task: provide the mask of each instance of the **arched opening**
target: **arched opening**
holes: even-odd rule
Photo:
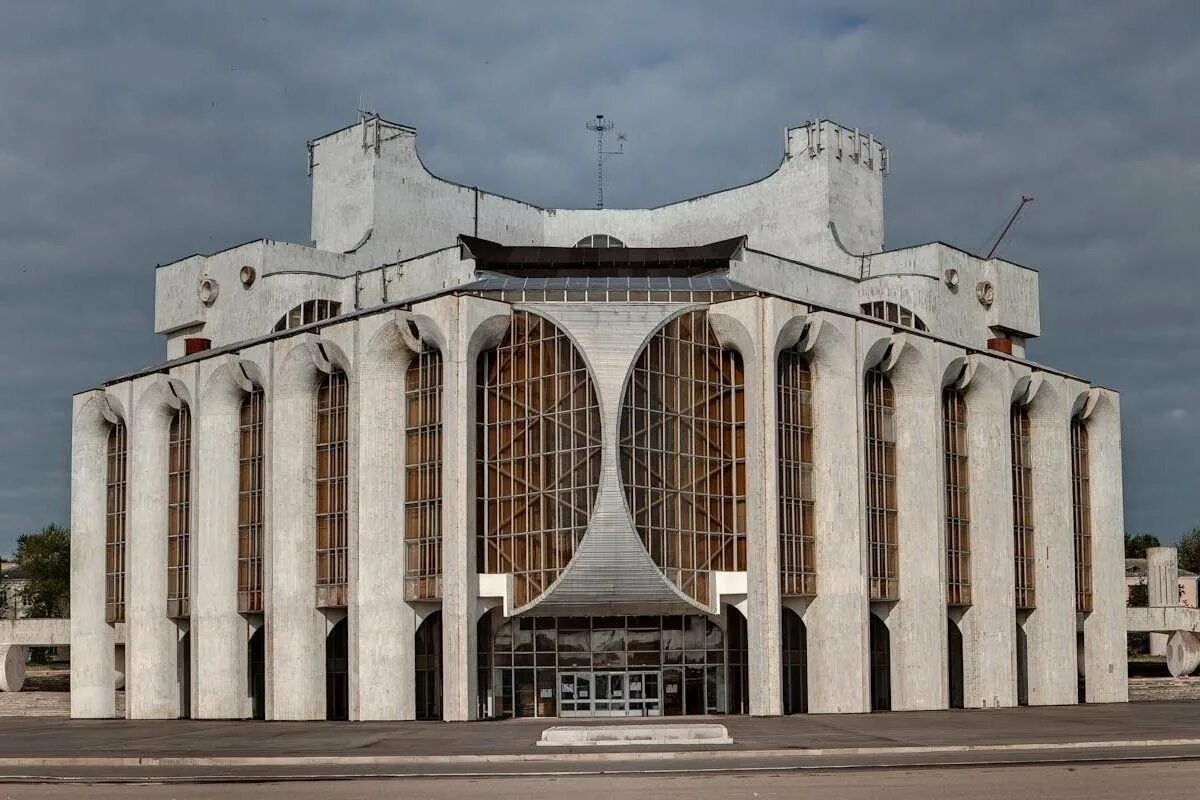
[[[584,237],[577,242],[573,247],[580,248],[602,248],[611,247],[622,248],[626,247],[625,243],[613,236],[606,234],[593,234]]]
[[[870,690],[872,711],[888,711],[892,708],[891,687],[891,669],[890,632],[885,622],[874,614],[870,614],[869,646],[870,654]]]
[[[179,694],[179,717],[186,719],[191,717],[191,694],[190,667],[191,645],[190,632],[184,631],[180,636],[177,646],[177,674]]]
[[[782,640],[783,706],[785,714],[808,713],[807,673],[807,638],[806,627],[800,616],[794,610],[784,607],[782,614]]]
[[[266,683],[265,678],[265,628],[261,626],[250,637],[247,650],[248,662],[247,682],[249,695],[251,700],[251,719],[261,720],[265,718]]]
[[[746,570],[746,483],[745,408],[743,362],[739,353],[722,347],[704,311],[689,311],[668,321],[646,343],[634,364],[624,394],[620,424],[620,465],[627,504],[641,542],[661,571],[684,593],[705,605],[712,602],[710,583],[712,572]]]
[[[875,301],[860,304],[860,309],[862,313],[885,322],[915,329],[921,331],[928,331],[927,327],[923,320],[911,310],[897,303],[889,301]]]
[[[318,322],[335,317],[340,313],[341,303],[337,301],[321,299],[307,301],[296,306],[278,320],[274,327],[274,332],[279,332]]]
[[[708,676],[709,686],[709,696],[706,708],[707,713],[749,714],[749,669],[748,664],[749,646],[747,621],[744,615],[735,607],[727,606],[726,621],[727,667],[727,703],[724,707],[714,706],[713,695],[721,698],[720,685],[716,679],[720,677],[709,670]],[[691,695],[692,686],[689,680],[689,709],[697,707]],[[687,713],[695,714],[706,712],[690,709]]]
[[[965,704],[964,685],[963,639],[961,630],[953,617],[947,619],[948,645],[947,649],[948,657],[947,670],[948,674],[949,708],[963,708]]]
[[[415,704],[416,719],[437,720],[442,718],[442,664],[441,659],[442,635],[441,612],[436,610],[425,618],[416,631],[414,652]]]
[[[348,621],[344,618],[333,625],[326,638],[326,720],[347,720],[349,712],[348,665]]]
[[[1018,615],[1015,627],[1015,652],[1017,687],[1017,701],[1019,706],[1025,706],[1029,704],[1028,644],[1022,616]]]

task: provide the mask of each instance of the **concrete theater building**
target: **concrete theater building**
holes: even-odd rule
[[[128,718],[378,719],[854,712],[1126,701],[1123,532],[1118,394],[1026,359],[1026,344],[1040,333],[1037,272],[1001,259],[985,260],[941,243],[885,250],[882,191],[890,152],[873,137],[822,119],[787,130],[779,169],[748,185],[651,209],[545,209],[435,177],[420,163],[414,129],[371,117],[309,143],[313,246],[262,240],[161,266],[156,273],[155,329],[166,338],[166,361],[74,397],[72,459],[72,715],[110,718],[123,683]]]

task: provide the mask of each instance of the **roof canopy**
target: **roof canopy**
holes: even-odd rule
[[[746,240],[744,236],[696,246],[653,248],[625,247],[570,247],[508,246],[471,236],[459,235],[464,258],[473,258],[480,269],[507,274],[547,277],[588,274],[617,276],[660,275],[689,276],[727,267]]]

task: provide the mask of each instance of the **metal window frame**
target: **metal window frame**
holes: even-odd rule
[[[1090,474],[1089,439],[1086,423],[1076,416],[1071,423],[1071,465],[1073,532],[1075,563],[1075,590],[1076,610],[1085,613],[1093,611],[1092,579],[1092,537],[1090,511]]]
[[[264,413],[265,393],[259,386],[243,397],[239,410],[239,446],[238,459],[239,473],[237,533],[238,537],[238,612],[243,613],[259,613],[263,611],[264,529]]]
[[[525,310],[513,311],[507,334],[497,347],[480,354],[477,393],[478,480],[477,561],[481,572],[513,574],[514,607],[523,607],[544,593],[566,567],[584,536],[600,483],[602,426],[597,393],[584,358],[569,337],[549,319]]]
[[[317,604],[321,608],[343,607],[347,605],[349,530],[348,505],[349,455],[348,429],[349,417],[349,381],[344,371],[335,368],[325,375],[316,393],[316,420],[314,440],[316,461],[315,480],[315,541]]]
[[[876,366],[866,372],[864,382],[864,473],[866,504],[869,598],[873,601],[894,601],[899,599],[899,563],[898,542],[897,467],[895,432],[895,395],[891,381],[881,368]]]
[[[405,501],[404,505],[405,573],[404,594],[407,601],[439,599],[441,595],[442,572],[441,563],[442,525],[442,416],[443,360],[439,350],[430,348],[414,356],[407,367],[405,377]]]
[[[740,353],[722,347],[708,321],[707,312],[701,309],[682,313],[661,326],[642,349],[634,363],[622,405],[619,447],[625,495],[638,535],[657,566],[685,594],[708,606],[711,602],[710,573],[746,570],[746,462],[744,370]]]
[[[779,354],[777,366],[777,414],[780,563],[782,596],[811,597],[817,594],[814,523],[812,373],[807,358],[794,350],[785,350]]]
[[[126,599],[127,486],[128,444],[127,428],[124,421],[118,421],[109,428],[106,448],[105,573],[105,620],[109,623],[121,623],[125,622]]]
[[[972,605],[969,482],[969,461],[967,437],[968,409],[962,392],[952,387],[943,389],[942,404],[944,458],[945,527],[947,604],[958,608]]]
[[[192,422],[189,408],[185,403],[173,415],[169,426],[167,480],[167,616],[171,618],[187,618],[190,614],[190,557]]]
[[[1032,468],[1031,448],[1032,444],[1032,428],[1027,405],[1013,405],[1010,417],[1011,439],[1010,457],[1012,466],[1015,605],[1019,611],[1036,609],[1036,586]]]

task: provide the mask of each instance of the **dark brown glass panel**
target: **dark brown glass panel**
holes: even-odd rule
[[[167,548],[167,596],[168,616],[174,618],[188,617],[190,610],[189,584],[190,562],[190,509],[191,423],[190,412],[186,404],[175,413],[170,423],[168,447]]]
[[[514,574],[514,605],[522,607],[543,594],[569,563],[584,534],[596,496],[600,477],[601,425],[598,402],[583,356],[561,330],[541,316],[517,310],[511,317],[508,332],[498,347],[481,355],[479,363],[478,413],[478,563],[482,572]]]
[[[348,381],[344,372],[335,369],[324,378],[317,392],[315,452],[316,458],[316,578],[318,590],[318,603],[323,607],[345,606],[347,602],[348,551]]]
[[[124,622],[126,604],[125,585],[126,546],[127,446],[127,433],[125,424],[119,421],[109,429],[106,456],[106,520],[105,573],[105,620],[110,623]]]
[[[944,456],[946,558],[947,562],[947,604],[953,606],[969,606],[971,601],[970,534],[967,433],[967,406],[961,392],[953,389],[944,389],[942,401]]]
[[[431,600],[441,597],[442,491],[442,408],[443,362],[439,351],[429,349],[415,356],[406,370],[405,409],[406,416],[405,449],[405,600]]]
[[[811,371],[805,357],[793,351],[781,352],[778,362],[778,438],[781,590],[782,596],[812,596],[816,594],[816,586],[813,483],[813,416]]]
[[[620,445],[622,475],[627,502],[642,543],[661,570],[684,593],[707,605],[710,601],[710,574],[714,571],[742,571],[746,570],[745,435],[744,381],[741,355],[720,346],[704,311],[692,311],[670,320],[647,342],[634,365],[622,406]]]
[[[869,596],[871,600],[898,600],[898,538],[897,515],[895,421],[894,391],[890,380],[878,367],[865,373],[865,467],[867,534],[869,565]]]
[[[1031,426],[1027,408],[1023,406],[1013,406],[1011,416],[1011,452],[1013,495],[1015,592],[1016,609],[1027,610],[1036,608],[1034,553],[1034,523],[1032,503],[1033,497],[1031,447]]]
[[[264,497],[263,474],[264,452],[263,440],[264,422],[264,392],[257,388],[243,398],[239,413],[239,481],[238,504],[238,610],[244,613],[263,612],[263,518]]]
[[[1075,418],[1071,426],[1073,531],[1074,535],[1076,609],[1081,612],[1090,612],[1092,608],[1092,539],[1090,519],[1090,476],[1088,432],[1084,421]]]

